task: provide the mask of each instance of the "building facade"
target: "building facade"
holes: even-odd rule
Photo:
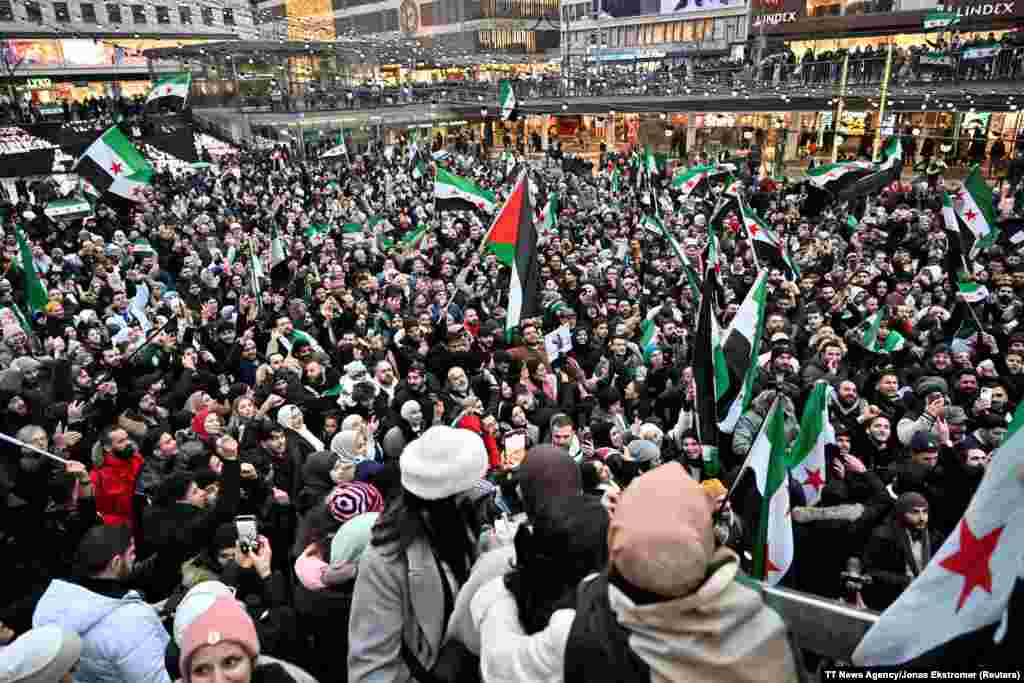
[[[714,56],[742,57],[747,42],[748,8],[747,0],[563,0],[561,11],[562,51],[563,62],[573,71],[608,64],[645,64],[651,67],[666,61],[674,63],[689,57]]]
[[[137,3],[68,1],[54,2],[1,0],[0,5],[0,65],[6,86],[18,96],[31,99],[43,107],[59,107],[63,100],[81,101],[87,98],[123,95],[130,96],[147,92],[151,74],[143,50],[214,40],[250,39],[256,37],[253,9],[248,0],[155,0]],[[175,63],[151,65],[157,72],[181,68]]]
[[[264,23],[261,29],[266,38],[285,37],[292,40],[330,40],[349,37],[418,38],[423,46],[442,45],[446,48],[471,52],[495,50],[536,54],[558,49],[558,0],[265,0],[258,3],[258,14]]]

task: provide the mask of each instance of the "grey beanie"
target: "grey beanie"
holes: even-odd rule
[[[631,459],[639,463],[657,462],[660,456],[660,452],[658,446],[651,441],[638,439],[630,442],[627,447]]]

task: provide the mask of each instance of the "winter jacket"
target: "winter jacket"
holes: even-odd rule
[[[677,599],[638,605],[604,576],[586,580],[577,600],[613,618],[600,620],[626,632],[631,663],[615,657],[602,663],[607,643],[593,642],[603,636],[579,622],[582,613],[577,610],[557,610],[552,616],[546,629],[530,636],[524,635],[513,598],[498,578],[481,588],[472,604],[472,615],[481,632],[481,667],[485,683],[540,681],[553,683],[568,680],[639,680],[630,676],[616,676],[627,668],[648,669],[651,683],[675,681],[713,682],[776,681],[783,683],[798,680],[796,659],[781,618],[765,605],[761,597],[737,578],[738,566],[734,558],[719,565],[694,593]],[[577,670],[579,647],[588,650],[595,655],[583,661],[585,671]],[[603,597],[585,589],[588,584],[592,588],[606,586]]]
[[[98,512],[103,518],[105,524],[110,525],[134,524],[132,508],[132,500],[135,490],[136,480],[144,464],[142,456],[137,451],[129,458],[122,458],[109,452],[104,452],[102,464],[92,472],[91,477]]]
[[[131,591],[119,598],[91,591],[80,585],[61,580],[53,580],[43,595],[33,615],[33,628],[51,624],[76,632],[82,640],[81,660],[74,678],[76,683],[171,683],[164,664],[164,652],[170,639],[155,610],[143,601],[137,592]]]
[[[361,557],[352,605],[349,627],[348,679],[350,683],[386,681],[390,683],[407,683],[413,679],[401,655],[402,640],[428,671],[434,666],[445,634],[444,593],[438,566],[428,541],[417,538],[403,553],[385,554],[394,549],[369,546]],[[459,588],[453,578],[448,577],[454,596]]]

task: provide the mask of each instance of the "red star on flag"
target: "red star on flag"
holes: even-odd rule
[[[962,202],[966,200],[966,195],[967,197],[965,190],[962,189],[956,193],[956,200],[960,202]]]
[[[969,209],[964,215],[968,222],[973,222],[978,214],[972,210]]]
[[[808,468],[804,468],[807,475],[806,480],[802,482],[802,486],[812,487],[817,493],[825,485],[821,475],[821,468]]]
[[[172,90],[172,88],[169,84],[168,86],[165,86],[165,92],[166,94],[170,94]]]
[[[991,594],[992,588],[992,579],[990,567],[990,561],[1004,527],[996,528],[979,539],[970,528],[966,518],[960,521],[959,547],[957,551],[940,562],[941,567],[964,577],[964,583],[960,594],[956,611],[960,611],[975,587],[979,587]]]
[[[115,161],[111,163],[110,171],[115,175],[120,175],[123,165]]]
[[[765,561],[764,563],[766,576],[773,572],[777,573],[782,572],[780,568],[772,562],[770,558],[769,546],[766,542],[765,549]]]
[[[688,181],[684,184],[684,189],[688,190],[692,190],[694,186],[695,188],[696,182],[692,179]]]
[[[839,177],[839,173],[836,171],[831,171],[827,173],[825,177],[830,180],[835,179]]]
[[[748,230],[751,236],[756,236],[759,231],[757,224],[753,221],[748,221],[747,226]]]

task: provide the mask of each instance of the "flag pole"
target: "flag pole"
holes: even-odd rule
[[[0,431],[0,440],[4,441],[48,458],[59,463],[66,465],[72,461],[60,457],[25,442],[21,441]]]

